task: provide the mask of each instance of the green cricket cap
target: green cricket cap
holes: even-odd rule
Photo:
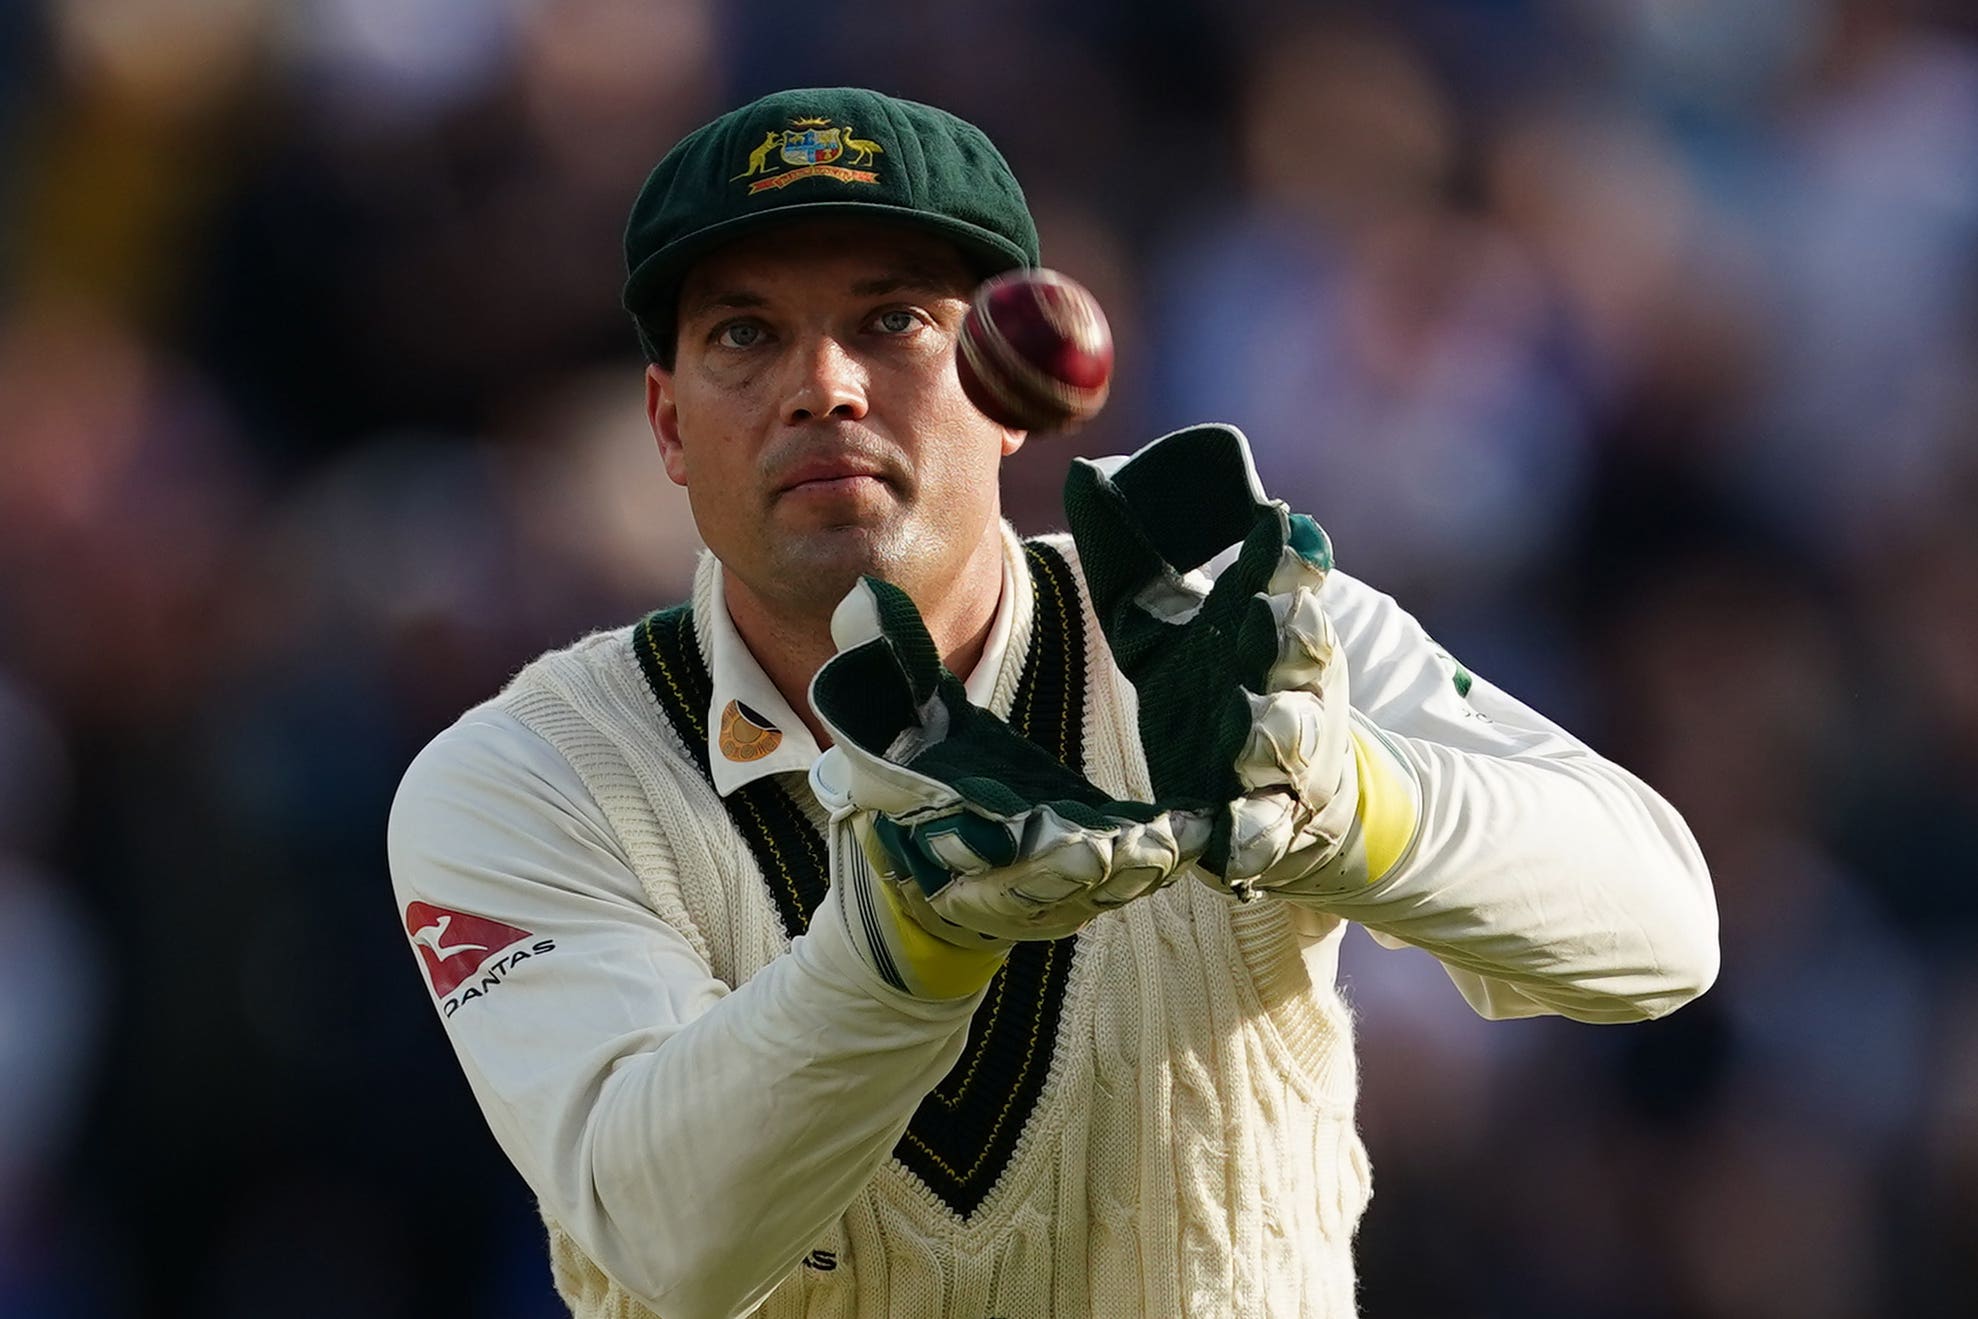
[[[981,276],[1040,263],[1037,233],[1019,184],[1004,158],[980,129],[939,108],[856,87],[782,90],[724,115],[679,141],[651,172],[634,203],[625,234],[627,277],[622,299],[650,356],[672,339],[679,290],[689,266],[713,249],[768,225],[814,217],[847,216],[908,223],[952,240]]]

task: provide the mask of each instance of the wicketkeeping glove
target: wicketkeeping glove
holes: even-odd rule
[[[961,682],[945,669],[911,599],[900,589],[868,576],[840,603],[831,625],[840,652],[818,671],[810,700],[835,742],[812,771],[812,784],[833,815],[835,838],[856,837],[860,844],[834,847],[833,887],[842,887],[853,936],[883,979],[912,993],[941,992],[935,981],[956,985],[954,950],[997,958],[1011,940],[1062,938],[1098,914],[1166,885],[1199,856],[1211,832],[1206,813],[1171,812],[1146,803],[1114,800],[994,715],[970,703]]]
[[[1264,495],[1245,438],[1235,428],[1209,424],[1170,434],[1120,463],[1075,460],[1065,488],[1065,508],[1098,617],[1119,666],[1138,691],[1140,731],[1156,798],[1180,809],[1209,809],[1215,822],[1201,864],[1242,897],[1259,890],[1310,894],[1356,888],[1383,874],[1405,848],[1419,813],[1419,788],[1412,770],[1374,726],[1350,711],[1348,669],[1318,595],[1333,564],[1330,541],[1315,521]],[[1233,546],[1236,559],[1212,583],[1202,567]]]

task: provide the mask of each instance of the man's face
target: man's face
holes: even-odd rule
[[[669,477],[687,489],[699,531],[730,573],[763,602],[790,614],[827,614],[862,572],[879,575],[924,601],[956,578],[998,518],[998,465],[1023,439],[977,413],[961,391],[952,358],[974,279],[950,244],[908,228],[854,220],[827,220],[783,226],[724,247],[695,265],[682,288],[674,369],[649,368],[648,406]]]

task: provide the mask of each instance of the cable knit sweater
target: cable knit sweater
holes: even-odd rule
[[[392,820],[393,877],[443,1018],[496,1135],[541,1196],[557,1285],[576,1316],[791,1316],[1354,1315],[1351,1237],[1370,1193],[1368,1161],[1352,1122],[1356,1082],[1350,1016],[1333,984],[1342,914],[1438,953],[1463,993],[1487,1016],[1560,1010],[1595,1021],[1655,1015],[1700,990],[1714,971],[1714,920],[1705,875],[1679,819],[1646,788],[1516,702],[1457,669],[1393,603],[1340,574],[1328,592],[1362,706],[1414,757],[1428,792],[1416,853],[1351,912],[1318,912],[1271,900],[1239,905],[1201,883],[1182,882],[1093,922],[1073,940],[1026,946],[979,999],[930,1005],[894,993],[866,971],[833,921],[809,922],[823,882],[824,817],[798,767],[815,749],[754,666],[737,657],[711,558],[699,572],[691,616],[680,610],[543,657],[431,747],[408,775]],[[1130,688],[1114,669],[1062,537],[1025,551],[1009,537],[999,630],[970,694],[1051,745],[1112,795],[1148,795]],[[783,757],[744,782],[723,747],[739,709]],[[1076,664],[1065,694],[1040,669]],[[477,951],[482,960],[465,981],[448,974]],[[1502,816],[1487,830],[1464,818],[1482,808]]]

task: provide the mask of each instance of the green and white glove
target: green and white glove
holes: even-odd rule
[[[1182,809],[1212,811],[1215,826],[1200,865],[1237,893],[1321,894],[1357,888],[1382,876],[1407,847],[1419,816],[1419,787],[1412,769],[1374,725],[1351,711],[1347,665],[1319,597],[1333,562],[1330,542],[1315,520],[1265,496],[1244,437],[1232,427],[1206,424],[1166,436],[1125,460],[1073,461],[1064,504],[1098,617],[1117,662],[1138,692],[1140,732],[1156,799]],[[1236,559],[1212,581],[1202,568],[1234,546]]]
[[[1166,885],[1199,856],[1211,833],[1207,814],[1168,811],[1146,803],[1114,800],[991,713],[969,703],[962,683],[945,669],[910,597],[892,585],[868,576],[838,605],[831,626],[839,652],[818,671],[810,700],[835,742],[812,771],[812,784],[834,818],[834,839],[857,838],[833,848],[833,885],[840,888],[855,942],[884,980],[905,991],[942,996],[971,979],[954,952],[990,959],[971,991],[987,981],[1011,940],[1049,940],[1073,933],[1090,918]]]

